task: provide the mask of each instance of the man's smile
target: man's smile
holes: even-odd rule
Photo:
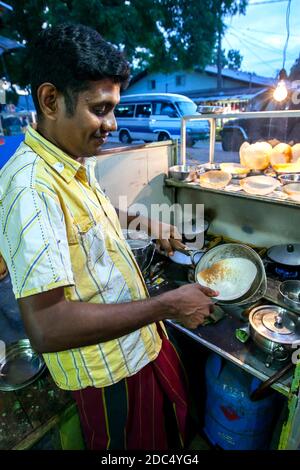
[[[106,136],[93,136],[93,139],[97,141],[100,145],[103,145],[107,140],[108,135],[104,135]]]

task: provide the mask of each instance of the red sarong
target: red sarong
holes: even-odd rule
[[[151,450],[165,450],[170,448],[170,431],[177,434],[177,449],[184,447],[187,429],[187,391],[186,380],[183,368],[175,348],[162,333],[162,348],[156,360],[150,363],[136,374],[113,385],[103,388],[89,387],[72,393],[77,403],[87,447],[96,450],[110,449]],[[166,404],[168,404],[168,413],[166,413]],[[175,448],[173,443],[171,448]]]

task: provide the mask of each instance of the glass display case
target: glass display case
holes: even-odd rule
[[[287,111],[271,111],[224,114],[189,115],[182,118],[180,154],[177,162],[187,166],[188,177],[178,177],[177,180],[213,191],[229,192],[242,197],[255,198],[261,198],[293,205],[300,205],[300,110],[291,110]],[[187,126],[202,120],[208,121],[210,128],[209,139],[196,141],[193,145],[189,144]]]

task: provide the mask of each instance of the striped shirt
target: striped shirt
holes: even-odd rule
[[[9,269],[16,299],[63,286],[66,300],[96,303],[121,303],[144,299],[148,296],[143,278],[132,253],[123,236],[116,212],[100,187],[93,173],[93,159],[87,159],[87,165],[81,165],[30,127],[24,141],[0,172],[0,241],[1,251]],[[44,353],[44,358],[56,384],[62,389],[77,390],[90,386],[101,387],[110,385],[134,374],[157,357],[162,344],[154,323],[114,340],[55,353]]]

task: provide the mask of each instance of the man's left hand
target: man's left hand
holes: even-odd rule
[[[152,219],[148,219],[146,224],[148,233],[151,237],[156,239],[160,249],[170,256],[174,255],[174,250],[179,249],[186,249],[186,246],[181,242],[182,238],[176,226],[172,225]]]

